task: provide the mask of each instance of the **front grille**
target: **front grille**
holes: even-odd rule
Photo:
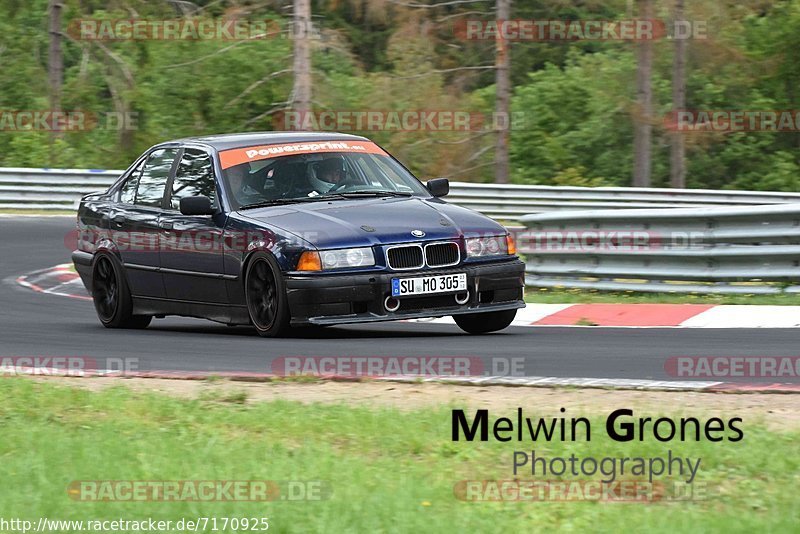
[[[389,266],[393,269],[413,269],[422,267],[424,265],[422,248],[418,245],[391,247],[387,252],[387,258]]]
[[[425,246],[425,252],[427,265],[431,267],[437,267],[457,264],[460,259],[460,253],[458,244],[454,243],[438,243]]]

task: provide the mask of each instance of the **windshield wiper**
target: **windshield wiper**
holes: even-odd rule
[[[318,197],[302,197],[298,198],[294,198],[276,199],[261,201],[241,206],[238,210],[256,209],[254,208],[266,207],[296,203],[315,201]]]
[[[313,196],[307,198],[314,200],[319,200],[342,199],[347,199],[346,194],[336,192],[332,193],[326,193]]]
[[[381,196],[404,197],[408,197],[412,196],[412,193],[396,191],[384,190],[379,190],[377,191],[349,191],[341,193],[337,193],[346,196],[351,196],[355,197],[368,196]]]
[[[243,210],[297,203],[324,201],[334,199],[346,200],[356,198],[389,196],[396,197],[411,197],[411,193],[384,190],[378,191],[354,191],[326,193],[318,195],[306,197],[288,198],[267,200],[249,204],[240,207],[239,209]]]

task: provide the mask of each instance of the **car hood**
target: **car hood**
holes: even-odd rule
[[[338,248],[445,239],[502,234],[506,231],[501,225],[477,212],[436,199],[387,197],[387,198],[340,200],[272,207],[240,211],[240,216],[280,228],[297,236],[320,248]],[[411,233],[414,229],[426,232],[424,237],[415,237]]]

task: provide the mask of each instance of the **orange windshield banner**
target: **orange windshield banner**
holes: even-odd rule
[[[278,157],[304,154],[334,152],[345,152],[387,155],[378,145],[369,141],[318,141],[316,142],[306,142],[257,146],[221,151],[220,156],[221,168],[226,169],[244,163]]]

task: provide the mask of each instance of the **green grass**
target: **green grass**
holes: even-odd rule
[[[558,288],[554,289],[546,288],[526,287],[525,292],[525,301],[529,303],[632,303],[661,304],[704,304],[727,305],[800,305],[800,294],[793,294],[783,293],[771,295],[744,294],[738,295],[707,294],[693,293],[686,294],[674,293],[651,293],[628,291],[603,291],[595,290]]]
[[[187,400],[117,388],[98,393],[16,378],[0,380],[2,438],[0,442],[0,517],[80,519],[173,519],[201,516],[229,517],[268,516],[272,532],[527,532],[559,529],[575,532],[612,532],[623,528],[638,532],[795,532],[800,520],[798,433],[773,433],[751,420],[741,424],[746,439],[738,443],[652,442],[617,443],[601,437],[603,425],[598,419],[591,442],[535,444],[538,453],[547,455],[644,456],[666,455],[668,449],[683,456],[702,457],[699,479],[720,490],[708,500],[691,503],[652,504],[550,503],[468,503],[454,499],[453,485],[463,479],[511,479],[511,451],[531,449],[531,443],[451,443],[449,408],[401,412],[394,409],[276,402],[243,404],[240,395]],[[240,479],[326,481],[333,493],[330,499],[313,502],[228,503],[154,502],[76,502],[69,499],[65,489],[72,480],[117,480]],[[535,415],[536,406],[526,406],[527,415]]]

